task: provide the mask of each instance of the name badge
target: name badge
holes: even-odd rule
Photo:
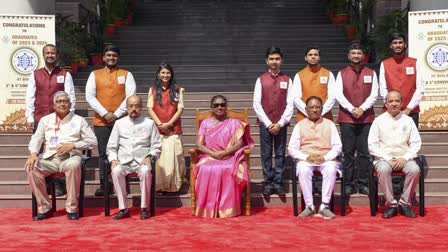
[[[65,81],[65,77],[63,76],[57,76],[57,83],[63,84]]]
[[[117,79],[118,83],[121,84],[125,84],[125,76],[118,76]]]
[[[288,85],[288,82],[282,81],[280,83],[280,88],[283,89],[287,89]]]
[[[372,83],[372,76],[364,76],[364,83]]]
[[[58,136],[51,136],[49,142],[48,146],[51,148],[56,148],[59,143],[59,139]]]
[[[414,67],[406,67],[406,75],[414,75]]]
[[[328,77],[326,76],[321,76],[320,79],[320,84],[327,84],[328,82]]]

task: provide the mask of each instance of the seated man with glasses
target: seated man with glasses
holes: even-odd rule
[[[161,139],[156,125],[153,120],[142,116],[142,101],[140,97],[134,95],[127,98],[126,105],[128,116],[119,119],[115,124],[112,130],[107,146],[106,150],[111,169],[114,187],[118,200],[120,211],[114,217],[115,220],[130,217],[127,205],[126,175],[130,173],[137,172],[140,181],[141,197],[141,211],[140,218],[143,220],[149,218],[150,215],[148,210],[150,202],[150,193],[152,177],[151,172],[151,159],[157,159],[161,152]]]
[[[52,216],[51,202],[47,193],[45,183],[45,178],[52,174],[61,172],[65,173],[67,185],[67,192],[66,209],[69,220],[75,220],[79,218],[78,211],[78,196],[80,188],[81,164],[82,150],[91,149],[97,145],[96,137],[88,124],[84,118],[70,112],[71,104],[69,95],[62,91],[57,91],[54,97],[54,104],[55,112],[41,118],[36,131],[33,135],[29,144],[30,155],[25,164],[25,168],[32,191],[37,199],[38,209],[38,214],[32,219],[37,220],[47,219]],[[38,156],[42,145],[44,146],[42,154]]]

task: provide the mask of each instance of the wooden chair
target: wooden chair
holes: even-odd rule
[[[88,151],[83,151],[84,156],[81,160],[81,176],[80,180],[79,203],[79,209],[78,213],[80,217],[83,217],[84,203],[84,195],[85,175],[85,171],[87,167],[87,162],[91,157],[91,150],[86,150]],[[45,178],[47,184],[50,184],[51,197],[52,203],[52,211],[56,213],[56,204],[55,185],[56,179],[65,177],[65,173],[55,173]],[[32,194],[32,215],[33,217],[37,215],[37,202],[36,198],[34,194]]]
[[[197,161],[198,151],[197,149],[189,149],[190,159],[190,187],[191,201],[192,215],[195,215],[196,207],[195,179],[195,174],[193,168]],[[250,150],[244,150],[244,160],[246,163],[248,170],[248,181],[246,185],[245,196],[245,215],[249,216],[251,211],[250,186],[250,161],[249,163],[250,155]],[[243,111],[234,110],[230,109],[227,110],[227,117],[232,118],[238,119],[248,124],[248,109],[245,107]],[[208,111],[200,112],[199,109],[196,109],[196,133],[198,132],[200,125],[204,119],[206,119],[212,116],[212,112]]]
[[[293,210],[294,216],[298,216],[299,215],[298,208],[298,198],[297,200],[298,195],[297,184],[298,180],[296,170],[296,165],[298,161],[297,159],[293,159],[292,166],[292,174],[293,180],[292,184],[293,196]],[[343,176],[338,173],[336,181],[340,181],[341,200],[340,198],[340,212],[341,216],[345,216],[346,206],[346,197],[344,187],[344,180]],[[334,211],[334,190],[330,201],[330,209],[333,213]],[[302,193],[300,196],[301,198],[301,210],[303,211],[305,208],[305,204]],[[318,171],[314,171],[313,176],[322,176],[322,174]]]
[[[378,185],[377,172],[372,164],[369,174],[369,186],[370,196],[369,194],[370,208],[371,216],[375,216],[378,209]],[[418,157],[414,159],[418,165],[420,169],[419,184],[419,215],[423,217],[425,214],[425,200],[424,191],[425,193],[424,184],[424,166],[425,158],[423,155],[419,155]],[[406,175],[401,171],[393,171],[391,176],[401,176],[405,177]]]
[[[105,182],[104,185],[104,198],[105,216],[110,216],[110,203],[109,178],[111,178],[110,168],[110,165],[107,159],[103,162],[105,162],[105,166],[103,177]],[[150,199],[150,216],[154,217],[155,215],[156,194],[155,185],[155,174],[156,176],[155,169],[155,161],[153,158],[151,161],[151,175],[152,175]],[[135,172],[127,174],[126,179],[126,188],[129,194],[130,188],[129,184],[130,180],[134,180],[139,181],[138,174]]]

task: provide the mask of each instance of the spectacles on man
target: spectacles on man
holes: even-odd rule
[[[213,106],[215,108],[222,107],[226,107],[226,103],[214,103]]]
[[[67,104],[71,101],[68,99],[62,99],[60,100],[56,100],[55,103],[58,104]]]

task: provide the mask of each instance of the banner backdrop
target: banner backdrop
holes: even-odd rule
[[[55,16],[51,15],[0,15],[0,58],[1,62],[0,87],[0,133],[18,133],[32,131],[26,127],[25,110],[25,98],[28,79],[29,75],[35,70],[44,66],[44,62],[42,52],[43,46],[48,43],[55,44]]]
[[[431,11],[427,11],[409,12],[409,56],[416,58],[422,66],[423,78],[425,82],[425,94],[420,105],[421,110],[420,115],[419,129],[424,130],[448,130],[448,10],[435,10]]]

